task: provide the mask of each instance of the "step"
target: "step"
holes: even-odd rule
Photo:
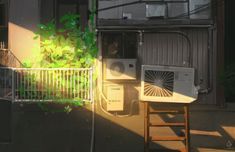
[[[182,110],[151,110],[150,109],[149,114],[184,114],[184,111]]]
[[[149,126],[152,127],[184,127],[185,125],[185,123],[167,123],[164,122],[160,123],[149,123]]]
[[[183,149],[176,150],[172,149],[149,149],[149,152],[186,152],[185,148]]]
[[[185,137],[177,136],[150,136],[150,140],[153,141],[184,141],[186,138]]]

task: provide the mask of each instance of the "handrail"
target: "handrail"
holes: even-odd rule
[[[0,65],[3,60],[8,60],[6,61],[5,62],[5,63],[9,61],[10,60],[14,60],[14,62],[14,63],[10,62],[12,63],[10,64],[14,64],[15,62],[15,65],[17,65],[17,62],[19,66],[22,67],[23,67],[23,63],[18,59],[10,49],[4,48],[0,48],[0,53],[4,52],[3,53],[3,56],[5,57],[0,58]],[[10,65],[1,65],[4,66],[8,66],[13,67]],[[8,58],[9,56],[10,58],[9,60]],[[10,56],[9,54],[10,52]],[[7,56],[7,59],[6,57]]]
[[[57,101],[64,100],[75,101],[80,100],[93,102],[93,77],[92,79],[93,72],[93,68],[18,68],[4,67],[0,67],[0,72],[1,76],[0,81],[0,98],[12,99],[13,102],[28,102]]]

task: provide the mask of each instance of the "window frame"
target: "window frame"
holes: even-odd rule
[[[134,32],[120,32],[114,31],[112,32],[102,32],[101,36],[102,50],[101,52],[103,57],[106,58],[110,58],[127,59],[136,59],[138,54],[138,33],[133,31]],[[109,56],[108,53],[109,49],[108,51],[109,44],[110,45],[112,44],[104,41],[106,40],[109,40],[109,42],[113,42],[112,40],[118,40],[119,43],[120,41],[118,48],[119,48],[118,55],[120,56],[115,57]],[[134,36],[135,34],[135,45],[132,45],[135,47],[128,56],[127,52],[126,54],[128,47],[125,45],[127,44],[126,41],[128,38],[126,37],[131,35],[129,34],[134,34],[130,36]],[[112,37],[114,39],[110,40],[111,39],[108,39],[108,37]],[[106,43],[108,44],[105,44]]]

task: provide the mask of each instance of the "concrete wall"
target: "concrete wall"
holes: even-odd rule
[[[9,6],[9,47],[13,52],[21,61],[29,57],[32,51],[39,42],[35,40],[33,40],[34,35],[35,36],[34,32],[36,31],[36,25],[40,23],[40,19],[39,0],[11,0]]]

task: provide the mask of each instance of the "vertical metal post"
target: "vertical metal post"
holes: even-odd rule
[[[94,98],[93,100],[93,66],[89,71],[89,76],[90,74],[89,78],[90,76],[90,82],[89,87],[90,89],[89,88],[90,92],[90,97],[89,97],[91,102],[93,102]]]
[[[216,6],[217,10],[217,15],[216,19],[217,27],[217,47],[216,64],[216,74],[217,72],[216,81],[216,104],[222,107],[226,106],[225,105],[225,101],[224,86],[220,84],[220,79],[219,75],[222,73],[224,73],[224,51],[225,53],[224,46],[224,35],[225,37],[224,28],[224,0],[219,0],[215,1],[217,2]]]

